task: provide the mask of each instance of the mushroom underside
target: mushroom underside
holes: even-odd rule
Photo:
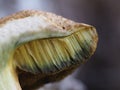
[[[21,87],[25,90],[26,90],[40,86],[44,85],[46,83],[52,82],[60,80],[69,74],[73,72],[75,68],[76,68],[87,60],[94,52],[96,48],[97,40],[97,35],[95,30],[93,30],[93,28],[87,28],[80,30],[79,30],[68,36],[63,37],[49,38],[34,40],[24,44],[20,46],[15,50],[13,58],[14,62],[14,63],[16,66],[18,76]]]

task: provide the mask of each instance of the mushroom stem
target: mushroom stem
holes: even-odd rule
[[[0,73],[0,90],[22,90],[19,84],[17,75],[16,74],[16,73],[13,68],[11,68],[8,66],[4,68]]]

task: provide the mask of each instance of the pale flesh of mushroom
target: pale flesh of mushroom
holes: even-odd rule
[[[0,19],[0,90],[19,90],[23,89],[28,90],[35,88],[49,82],[53,82],[59,80],[60,80],[69,74],[73,72],[73,70],[88,59],[90,58],[90,57],[94,52],[96,48],[98,39],[96,31],[94,27],[84,24],[77,23],[54,14],[38,11],[23,11],[13,15]]]

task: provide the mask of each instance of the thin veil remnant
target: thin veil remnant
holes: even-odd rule
[[[97,33],[94,27],[89,25],[84,24],[75,22],[56,15],[51,13],[44,12],[40,11],[29,10],[25,11],[22,11],[7,17],[3,18],[0,19],[0,72],[0,90],[31,90],[41,86],[47,83],[52,82],[58,81],[62,79],[66,76],[73,72],[73,71],[83,63],[87,61],[95,51],[97,44],[98,38]],[[7,79],[10,78],[9,80]]]

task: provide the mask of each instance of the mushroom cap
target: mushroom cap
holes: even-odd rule
[[[86,24],[80,23],[75,22],[54,14],[46,12],[41,11],[29,10],[25,10],[27,11],[22,11],[17,13],[0,19],[0,38],[1,47],[2,47],[6,48],[1,50],[2,51],[6,52],[7,57],[3,57],[0,60],[5,59],[3,66],[1,64],[1,68],[4,68],[4,65],[7,65],[7,62],[10,62],[11,65],[15,70],[18,76],[21,87],[24,89],[36,88],[36,87],[44,85],[46,83],[57,81],[61,80],[62,79],[66,76],[73,72],[73,71],[83,63],[85,62],[92,56],[96,49],[98,40],[98,36],[96,31],[94,27]],[[1,37],[4,36],[4,41]],[[4,56],[3,54],[0,56]]]

